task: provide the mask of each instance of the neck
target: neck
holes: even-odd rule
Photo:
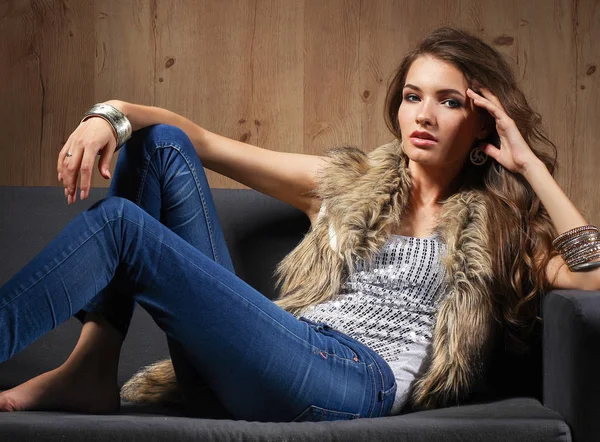
[[[427,167],[413,161],[409,161],[408,166],[411,176],[411,193],[409,201],[410,206],[414,209],[427,209],[439,207],[439,202],[453,194],[457,188],[457,177],[458,173],[453,172],[450,167],[438,168]]]

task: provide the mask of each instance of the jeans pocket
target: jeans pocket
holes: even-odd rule
[[[305,422],[309,421],[313,422],[322,421],[349,420],[358,419],[361,415],[353,413],[336,411],[327,409],[313,405],[311,405],[299,415],[291,421],[294,422]]]
[[[394,380],[394,382],[391,388],[380,392],[380,400],[384,400],[389,396],[395,396],[395,394],[397,390],[397,384]]]

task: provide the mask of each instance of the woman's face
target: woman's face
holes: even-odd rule
[[[471,99],[466,94],[468,83],[462,72],[450,64],[429,56],[423,56],[414,61],[408,72],[402,94],[403,99],[398,111],[398,122],[402,134],[403,148],[410,160],[432,167],[440,167],[453,165],[460,168],[464,162],[475,139],[484,137],[482,120]],[[435,137],[435,141],[425,141],[411,135],[414,131],[425,131]]]

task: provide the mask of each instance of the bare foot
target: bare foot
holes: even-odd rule
[[[88,314],[77,345],[65,363],[56,369],[42,374],[12,389],[0,393],[0,411],[49,410],[84,412],[98,414],[116,412],[120,410],[120,398],[117,377],[118,361],[123,338],[116,329],[112,328],[106,321],[96,314]]]
[[[107,376],[106,372],[101,373],[96,370],[75,369],[65,365],[38,376],[12,389],[0,393],[0,411],[47,410],[56,410],[92,413],[96,414],[116,412],[120,409],[120,399],[116,376]]]

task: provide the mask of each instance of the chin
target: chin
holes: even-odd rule
[[[403,149],[409,160],[418,163],[425,165],[433,166],[438,165],[439,159],[436,151],[437,149],[418,147],[413,145],[410,142],[403,144]]]
[[[419,165],[421,168],[426,169],[433,171],[437,170],[444,171],[452,169],[453,164],[446,158],[443,158],[438,155],[438,152],[427,151],[423,149],[415,149],[406,155],[409,159],[409,164],[412,162]]]

